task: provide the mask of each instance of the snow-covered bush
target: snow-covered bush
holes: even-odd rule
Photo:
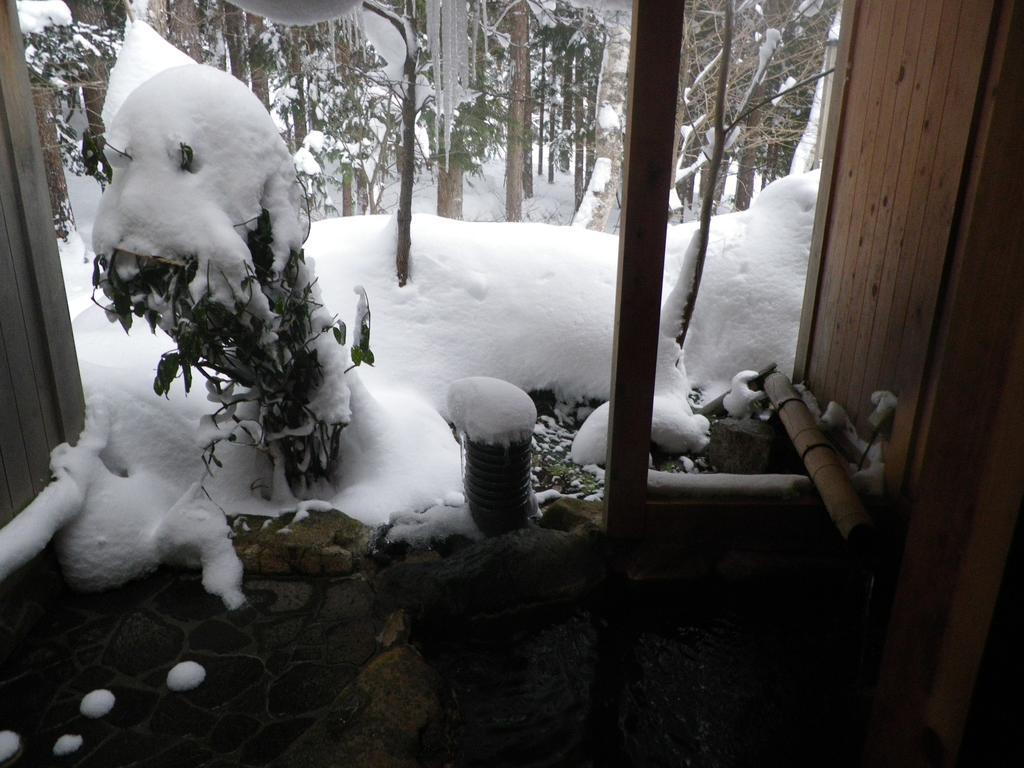
[[[158,361],[154,390],[165,396],[180,375],[188,392],[195,372],[205,378],[208,397],[219,408],[204,420],[205,459],[219,465],[213,449],[222,440],[250,444],[268,452],[275,465],[275,484],[285,478],[293,492],[304,495],[315,481],[332,479],[338,470],[340,433],[351,417],[341,344],[345,344],[345,326],[323,307],[313,268],[304,258],[298,205],[299,193],[292,159],[263,105],[244,85],[227,74],[206,66],[186,65],[161,72],[132,91],[118,111],[108,135],[109,158],[115,166],[113,182],[103,198],[94,229],[94,284],[110,302],[104,308],[128,330],[136,316],[168,334],[177,344]]]

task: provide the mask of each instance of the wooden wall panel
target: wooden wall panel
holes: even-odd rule
[[[0,168],[4,169],[0,177],[0,484],[0,526],[44,488],[49,476],[49,452],[60,442],[76,439],[82,425],[84,409],[78,367],[50,211],[49,201],[27,71],[23,59],[23,46],[13,0],[0,0]]]
[[[871,393],[882,388],[896,392],[900,401],[886,468],[891,492],[908,491],[903,481],[919,411],[919,400],[928,365],[928,351],[950,249],[956,207],[961,188],[995,0],[912,0],[896,3],[873,0],[847,0],[857,3],[856,14],[847,14],[855,28],[842,30],[856,41],[849,54],[843,106],[834,152],[830,189],[822,198],[828,206],[820,239],[820,275],[801,369],[820,400],[837,400],[847,408],[863,433],[867,433]]]
[[[1018,41],[1024,25],[1024,0],[1002,0],[997,6],[985,63],[979,108],[972,122],[965,177],[956,205],[942,291],[931,335],[929,369],[922,391],[915,445],[908,467],[913,494],[907,539],[866,746],[864,765],[954,766],[1007,555],[1024,498],[1024,453],[1020,449],[1024,369],[1024,220],[1018,211],[1024,195],[1024,145],[1019,139],[1024,113],[1024,51]]]

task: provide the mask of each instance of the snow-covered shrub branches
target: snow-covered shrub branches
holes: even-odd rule
[[[331,331],[334,343],[345,344],[345,324],[339,321],[326,325],[314,292],[315,279],[300,250],[291,250],[282,270],[274,269],[272,226],[269,213],[263,209],[247,239],[251,257],[231,306],[224,303],[209,288],[196,298],[190,291],[199,266],[195,258],[174,259],[142,256],[122,251],[96,256],[93,283],[112,302],[104,308],[129,329],[134,316],[144,318],[154,332],[158,326],[174,340],[178,348],[161,356],[153,386],[158,395],[167,395],[175,379],[181,375],[187,392],[191,388],[194,370],[205,378],[209,400],[220,405],[214,414],[206,418],[208,442],[203,454],[208,463],[221,464],[214,453],[218,441],[243,442],[268,451],[273,458],[282,462],[289,485],[298,492],[314,481],[331,478],[339,459],[339,438],[345,423],[324,421],[311,406],[326,377],[317,339]],[[259,291],[271,309],[269,315],[252,311],[254,293]]]
[[[130,329],[135,316],[170,335],[177,348],[161,356],[153,389],[166,395],[179,375],[188,391],[197,372],[205,379],[209,399],[219,407],[205,419],[206,460],[219,465],[214,448],[223,441],[249,444],[267,452],[275,464],[275,485],[286,480],[292,491],[302,496],[318,481],[335,479],[339,466],[339,437],[351,417],[344,355],[345,326],[323,307],[313,267],[304,260],[299,212],[299,190],[293,160],[263,105],[242,83],[225,73],[205,66],[187,65],[166,70],[137,87],[119,108],[108,135],[108,155],[115,167],[112,183],[103,198],[94,229],[94,285],[106,296],[108,316]],[[360,349],[359,361],[370,362]]]

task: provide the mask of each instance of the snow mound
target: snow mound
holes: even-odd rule
[[[104,689],[96,689],[87,694],[82,698],[79,709],[81,714],[86,717],[92,719],[98,719],[104,717],[113,709],[116,699],[114,695],[110,690]]]
[[[752,390],[748,384],[759,376],[757,371],[744,370],[738,373],[732,378],[729,391],[722,402],[730,417],[737,418],[745,418],[751,415],[754,409],[754,404],[764,396],[764,392]]]
[[[447,389],[454,380],[472,376],[487,376],[505,380],[528,392],[547,389],[566,401],[581,398],[607,399],[610,387],[611,352],[617,240],[613,235],[543,224],[463,222],[417,213],[412,222],[411,282],[399,289],[394,276],[395,223],[391,216],[348,217],[315,222],[306,245],[307,254],[315,257],[322,290],[328,302],[337,302],[356,285],[363,284],[372,302],[374,369],[359,371],[370,387],[378,383],[413,387],[445,416]]]
[[[49,26],[67,26],[72,24],[72,14],[67,5],[61,0],[18,0],[16,6],[19,23],[22,34],[34,34],[42,32]]]
[[[418,511],[441,504],[462,490],[460,451],[448,425],[432,406],[418,394],[407,389],[381,388],[372,392],[356,377],[350,374],[353,406],[353,419],[341,435],[341,479],[332,499],[332,505],[364,523],[375,525],[386,522],[395,514]]]
[[[181,692],[192,690],[198,687],[204,682],[206,675],[206,669],[200,664],[193,661],[184,661],[177,664],[169,670],[166,680],[167,687],[172,691]]]
[[[274,268],[281,269],[291,250],[301,247],[303,232],[298,215],[300,194],[292,158],[262,102],[242,83],[226,73],[208,66],[192,64],[166,70],[148,79],[128,95],[107,131],[107,143],[125,152],[129,158],[109,150],[108,155],[115,168],[114,179],[101,201],[93,231],[93,251],[109,255],[117,250],[172,259],[194,257],[199,265],[189,289],[196,298],[208,288],[216,301],[230,307],[252,261],[246,242],[246,225],[264,209],[269,212],[273,229]],[[270,311],[263,293],[255,292],[249,311],[266,315]],[[185,147],[192,149],[190,163],[184,161]]]
[[[817,193],[819,171],[779,179],[761,191],[748,211],[713,217],[708,252],[700,290],[686,341],[686,370],[692,385],[704,389],[707,400],[726,390],[735,371],[762,368],[775,361],[780,371],[792,375]],[[665,273],[665,289],[672,288],[664,302],[662,320],[663,333],[677,327],[688,284],[679,284],[678,275],[687,273],[695,251],[690,246],[695,224],[669,228]]]
[[[468,377],[454,382],[449,388],[447,402],[449,418],[459,432],[472,441],[490,445],[508,446],[514,443],[521,443],[530,439],[537,419],[536,407],[528,395],[513,384],[497,379],[486,377]]]
[[[59,737],[52,748],[52,755],[59,757],[66,756],[77,752],[81,747],[83,743],[83,736],[76,734],[64,734]]]
[[[144,21],[134,21],[127,29],[122,46],[115,63],[110,72],[107,90],[101,116],[105,126],[111,126],[120,108],[132,91],[155,75],[169,68],[196,63],[192,58],[169,43]],[[115,143],[118,149],[125,148]]]

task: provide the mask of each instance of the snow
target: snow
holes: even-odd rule
[[[386,63],[383,71],[388,80],[395,83],[402,83],[404,79],[404,66],[406,55],[406,43],[402,35],[390,21],[374,13],[363,13],[361,17],[361,28],[368,41],[372,44],[375,51]]]
[[[0,764],[15,756],[21,748],[21,738],[18,733],[8,730],[2,730],[0,733]]]
[[[737,370],[760,369],[775,361],[782,372],[791,375],[796,347],[819,174],[815,172],[786,177],[769,185],[757,196],[748,211],[713,217],[709,247],[702,282],[686,342],[685,354],[686,370],[691,384],[702,389],[707,400],[728,389],[731,378]],[[670,228],[666,250],[665,291],[674,285],[663,305],[662,328],[674,332],[688,286],[677,282],[677,275],[690,273],[689,263],[694,257],[691,240],[697,224],[693,223]]]
[[[609,398],[617,238],[610,235],[551,225],[460,222],[416,214],[413,220],[412,281],[399,290],[394,277],[394,219],[384,216],[361,216],[315,222],[305,247],[308,261],[315,261],[325,303],[351,307],[353,287],[363,285],[372,303],[375,366],[350,372],[352,422],[342,433],[342,466],[338,485],[320,493],[321,500],[371,525],[438,506],[462,489],[459,449],[446,422],[448,385],[461,378],[482,375],[503,379],[527,391],[549,389],[564,401]],[[274,515],[297,506],[293,499],[265,500],[261,491],[271,483],[268,461],[252,449],[226,445],[218,454],[225,466],[204,480],[197,423],[209,406],[201,397],[185,397],[177,384],[166,401],[151,395],[152,370],[168,339],[143,333],[126,336],[95,307],[80,305],[73,323],[89,408],[107,402],[110,438],[104,457],[115,471],[101,470],[102,485],[124,487],[123,515],[157,518],[174,506],[198,479],[223,511]],[[782,371],[793,364],[817,175],[779,181],[765,189],[749,211],[713,218],[710,253],[684,359],[691,380],[704,386],[708,398],[726,389],[734,372],[777,361]],[[688,387],[673,339],[663,336],[659,343],[659,371],[654,426],[659,443],[703,445],[706,421],[689,416]],[[604,463],[607,405],[594,411],[577,440],[574,457],[582,464]],[[687,224],[669,228],[665,288],[672,288],[695,225]],[[63,264],[70,285],[88,283],[91,267],[74,261]]]
[[[455,535],[460,535],[475,541],[483,537],[472,518],[468,506],[463,503],[458,505],[435,505],[420,513],[408,513],[395,516],[392,521],[393,525],[388,532],[388,541],[403,542],[415,547],[424,547]]]
[[[746,370],[738,373],[732,378],[729,392],[723,400],[723,404],[730,417],[737,418],[746,418],[752,414],[756,402],[764,397],[764,392],[752,390],[748,384],[759,376],[757,371]]]
[[[166,682],[170,691],[181,692],[192,690],[200,686],[206,678],[206,670],[200,663],[188,660],[177,664],[168,671]]]
[[[519,388],[505,381],[487,377],[467,377],[454,382],[448,390],[447,407],[449,418],[459,432],[474,442],[490,445],[507,446],[527,441],[531,438],[537,418],[536,408],[531,398]]]
[[[598,125],[602,130],[608,132],[621,130],[621,119],[617,111],[608,103],[606,102],[601,104],[597,117]]]
[[[110,690],[104,689],[96,689],[87,694],[82,698],[79,709],[81,714],[86,717],[92,719],[98,719],[107,715],[113,708],[116,700],[114,695]]]
[[[332,367],[352,421],[342,433],[340,478],[307,503],[267,492],[274,482],[266,456],[245,447],[225,445],[218,453],[225,466],[208,477],[199,454],[206,437],[198,425],[210,405],[200,396],[185,397],[179,382],[165,400],[152,395],[153,364],[171,344],[163,335],[125,334],[87,299],[90,270],[82,242],[69,243],[62,253],[90,422],[78,447],[61,446],[53,455],[55,482],[0,535],[0,578],[26,560],[58,530],[57,550],[75,588],[102,589],[149,572],[163,562],[204,567],[204,585],[233,606],[241,603],[241,566],[233,555],[223,512],[275,515],[312,504],[334,507],[369,524],[393,522],[392,538],[422,542],[444,531],[476,535],[462,493],[459,447],[444,417],[451,415],[446,396],[450,383],[468,377],[496,377],[527,391],[547,389],[566,402],[609,398],[617,237],[551,225],[459,222],[418,214],[413,219],[411,283],[399,290],[394,275],[395,219],[379,215],[314,223],[306,248],[307,264],[316,263],[323,303],[341,310],[352,306],[352,290],[363,285],[372,304],[375,365],[344,374]],[[229,270],[248,257],[238,223],[251,219],[260,204],[271,209],[279,246],[295,247],[303,234],[295,213],[294,163],[258,100],[227,74],[191,63],[135,84],[110,128],[111,143],[134,158],[114,157],[120,165],[92,230],[98,249],[194,253]],[[736,371],[776,361],[782,371],[792,365],[817,183],[813,174],[777,182],[760,193],[749,211],[713,218],[708,262],[683,362],[674,341],[671,310],[659,339],[652,439],[666,450],[699,450],[706,442],[707,420],[693,415],[687,398],[692,381],[710,398]],[[592,411],[573,445],[572,458],[583,466],[604,463],[608,404]],[[667,308],[679,299],[670,292],[683,268],[695,224],[669,227],[664,284]],[[467,214],[492,215],[483,200],[499,199],[501,161],[492,161],[497,173],[467,180]],[[187,143],[195,151],[195,174],[180,169],[178,143]],[[429,192],[418,192],[419,211],[431,203]],[[315,155],[316,136],[304,148]]]
[[[59,737],[52,748],[52,753],[54,756],[61,757],[75,753],[80,749],[83,743],[83,736],[75,734],[64,734]]]
[[[63,443],[51,453],[50,469],[54,480],[19,514],[0,529],[0,582],[43,550],[59,529],[70,521],[79,511],[84,501],[84,495],[93,475],[101,469],[98,454],[105,442],[105,437],[95,422],[101,417],[91,410],[87,417],[85,430],[75,448]]]
[[[296,171],[310,175],[315,175],[322,172],[321,166],[315,158],[313,154],[307,147],[303,146],[298,149],[293,156],[293,160]]]
[[[34,34],[43,32],[48,26],[67,26],[72,24],[72,14],[67,5],[61,0],[18,0],[16,6],[19,23],[22,34]]]
[[[104,125],[110,128],[120,108],[130,94],[140,85],[162,71],[179,66],[197,64],[193,59],[166,41],[151,27],[143,21],[134,21],[127,29],[121,49],[110,73],[106,95],[101,114]],[[126,148],[114,142],[114,146],[120,149]]]
[[[218,302],[233,307],[235,291],[251,261],[242,224],[258,216],[261,206],[269,212],[274,230],[275,267],[281,268],[291,249],[301,246],[303,231],[298,217],[300,191],[295,182],[294,165],[274,123],[258,98],[244,85],[225,72],[195,63],[163,71],[147,80],[128,95],[107,132],[108,143],[129,153],[131,160],[108,152],[115,169],[114,180],[102,198],[93,231],[93,251],[110,255],[116,249],[144,255],[157,255],[167,258],[193,256],[199,261],[196,276],[189,288],[197,298],[207,287]],[[180,144],[193,148],[193,160],[190,171],[181,168]],[[264,294],[256,292],[249,308],[254,313],[267,314]]]

